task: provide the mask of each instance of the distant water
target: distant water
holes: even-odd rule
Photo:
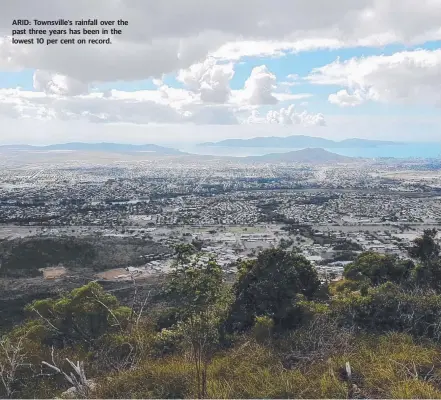
[[[395,145],[381,146],[369,148],[333,148],[325,149],[331,152],[346,156],[354,157],[373,158],[387,157],[396,158],[441,158],[441,143],[407,143],[400,145]],[[255,147],[251,148],[245,147],[241,148],[235,147],[220,147],[190,146],[179,150],[194,154],[220,156],[233,156],[237,157],[258,156],[273,153],[283,153],[292,151],[301,150],[300,148],[267,148]]]

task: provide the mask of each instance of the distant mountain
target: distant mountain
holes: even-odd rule
[[[273,153],[261,156],[255,156],[245,157],[244,159],[248,161],[263,162],[282,162],[305,163],[311,164],[338,163],[346,163],[355,161],[355,158],[339,155],[320,148],[308,148],[300,150],[283,153]]]
[[[393,145],[399,145],[404,144],[400,142],[386,141],[375,140],[361,139],[353,138],[351,139],[347,139],[340,141],[334,142],[336,143],[336,147],[345,148],[354,148],[373,147]]]
[[[278,148],[359,148],[363,148],[390,145],[399,145],[399,142],[384,141],[361,139],[348,139],[340,141],[335,141],[327,139],[302,135],[292,135],[294,136],[282,137],[258,137],[250,139],[229,139],[218,142],[210,142],[202,143],[198,146],[233,147],[255,147]]]
[[[10,145],[0,146],[0,149],[21,151],[61,151],[65,150],[78,151],[105,152],[120,153],[143,152],[147,152],[168,155],[181,155],[185,153],[175,149],[151,144],[137,145],[110,143],[88,143],[76,142],[74,143],[70,143],[41,146],[19,145]]]

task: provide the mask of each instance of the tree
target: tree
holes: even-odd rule
[[[189,347],[195,370],[198,398],[206,397],[207,389],[207,369],[220,338],[220,328],[227,302],[223,285],[223,271],[214,258],[210,257],[208,259],[201,254],[191,254],[191,249],[182,247],[168,280],[167,291],[172,298],[178,311],[179,320],[175,328],[184,338],[184,343]]]
[[[423,236],[414,240],[412,247],[409,248],[408,252],[411,257],[417,260],[417,266],[415,269],[414,277],[416,282],[419,286],[428,286],[437,291],[441,291],[441,270],[440,245],[435,240],[437,233],[437,229],[428,229],[424,231]]]
[[[101,286],[95,282],[90,283],[74,290],[70,293],[58,299],[48,299],[35,301],[26,307],[27,311],[36,316],[47,333],[46,338],[47,344],[54,345],[58,347],[80,343],[86,347],[91,347],[103,334],[114,332],[122,332],[127,325],[131,314],[131,308],[120,306],[115,296],[105,292]]]
[[[292,239],[288,239],[282,238],[280,241],[280,245],[279,243],[280,248],[285,250],[287,249],[294,243]]]
[[[201,251],[204,245],[204,241],[199,239],[193,239],[192,242],[192,244],[196,250]]]
[[[414,265],[410,260],[400,260],[396,257],[372,252],[365,252],[360,255],[350,264],[345,267],[344,274],[345,278],[357,281],[363,281],[371,285],[376,286],[386,282],[403,283],[409,278]]]
[[[437,229],[425,229],[422,237],[416,238],[413,242],[413,246],[409,250],[409,255],[413,258],[417,259],[423,263],[429,263],[439,259],[440,251],[440,246],[435,242],[435,238],[437,234]]]
[[[249,260],[242,263],[239,268],[239,276],[234,288],[235,294],[235,300],[231,308],[227,324],[228,330],[245,330],[252,326],[256,317],[267,316],[273,319],[276,327],[286,327],[296,324],[298,317],[296,303],[299,295],[303,295],[307,298],[311,298],[317,291],[320,285],[317,273],[309,261],[302,256],[294,252],[288,252],[281,249],[270,249],[260,253],[257,260]]]

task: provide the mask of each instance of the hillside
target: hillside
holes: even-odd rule
[[[238,262],[239,273],[233,285],[226,283],[221,266],[191,246],[180,246],[177,250],[175,266],[167,277],[141,288],[136,280],[125,288],[105,287],[95,281],[86,282],[72,290],[57,292],[58,283],[46,286],[47,291],[32,300],[27,286],[23,297],[13,304],[0,301],[0,314],[8,314],[22,304],[25,319],[3,329],[0,344],[0,397],[9,398],[307,398],[367,399],[402,398],[441,398],[441,311],[440,246],[435,242],[436,231],[427,230],[408,249],[410,259],[370,252],[361,253],[345,268],[342,280],[330,282],[320,280],[315,268],[301,253],[274,248],[262,251],[254,259]],[[124,303],[117,297],[124,290]]]
[[[151,256],[172,251],[161,244],[152,241],[139,239],[110,237],[106,238],[87,237],[81,238],[65,237],[36,237],[17,239],[0,242],[0,277],[34,277],[41,276],[39,269],[60,265],[74,269],[88,269],[92,271],[102,271],[107,269],[123,267],[130,265],[139,265],[144,263],[142,256],[147,254]]]
[[[357,159],[350,157],[348,157],[336,154],[320,148],[309,148],[301,150],[284,153],[273,153],[260,156],[251,156],[244,159],[255,162],[280,162],[305,163],[312,164],[335,163],[344,163],[353,162]]]

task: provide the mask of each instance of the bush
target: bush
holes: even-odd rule
[[[415,265],[409,260],[400,260],[394,256],[384,255],[372,252],[367,252],[358,256],[353,263],[346,265],[344,272],[344,276],[348,279],[369,283],[374,286],[387,282],[403,283],[408,280]]]
[[[168,358],[160,361],[150,360],[146,360],[143,364],[132,370],[113,374],[104,378],[99,381],[97,390],[93,393],[94,397],[103,399],[108,398],[183,398],[194,397],[191,389],[195,387],[194,376],[192,369],[192,365],[180,359],[172,358]]]
[[[367,295],[363,297],[357,292],[335,297],[330,306],[331,314],[344,326],[352,326],[367,332],[375,332],[379,333],[392,331],[401,332],[407,332],[417,337],[425,337],[441,340],[441,295],[431,292],[416,291],[410,292],[390,283],[387,283],[375,289],[371,289]]]
[[[363,283],[349,279],[343,279],[336,282],[331,283],[330,287],[329,288],[331,294],[334,295],[353,292],[359,290]]]
[[[271,317],[265,316],[256,317],[254,325],[252,331],[252,335],[258,342],[263,343],[268,341],[271,337],[274,327],[274,322]]]
[[[309,261],[302,256],[293,252],[287,252],[280,249],[270,249],[260,253],[257,260],[244,262],[239,269],[239,278],[234,288],[235,298],[227,323],[227,330],[232,331],[240,331],[248,329],[253,325],[256,316],[267,315],[273,319],[276,328],[286,328],[294,326],[298,323],[296,301],[299,294],[311,299],[321,285],[316,271]]]

